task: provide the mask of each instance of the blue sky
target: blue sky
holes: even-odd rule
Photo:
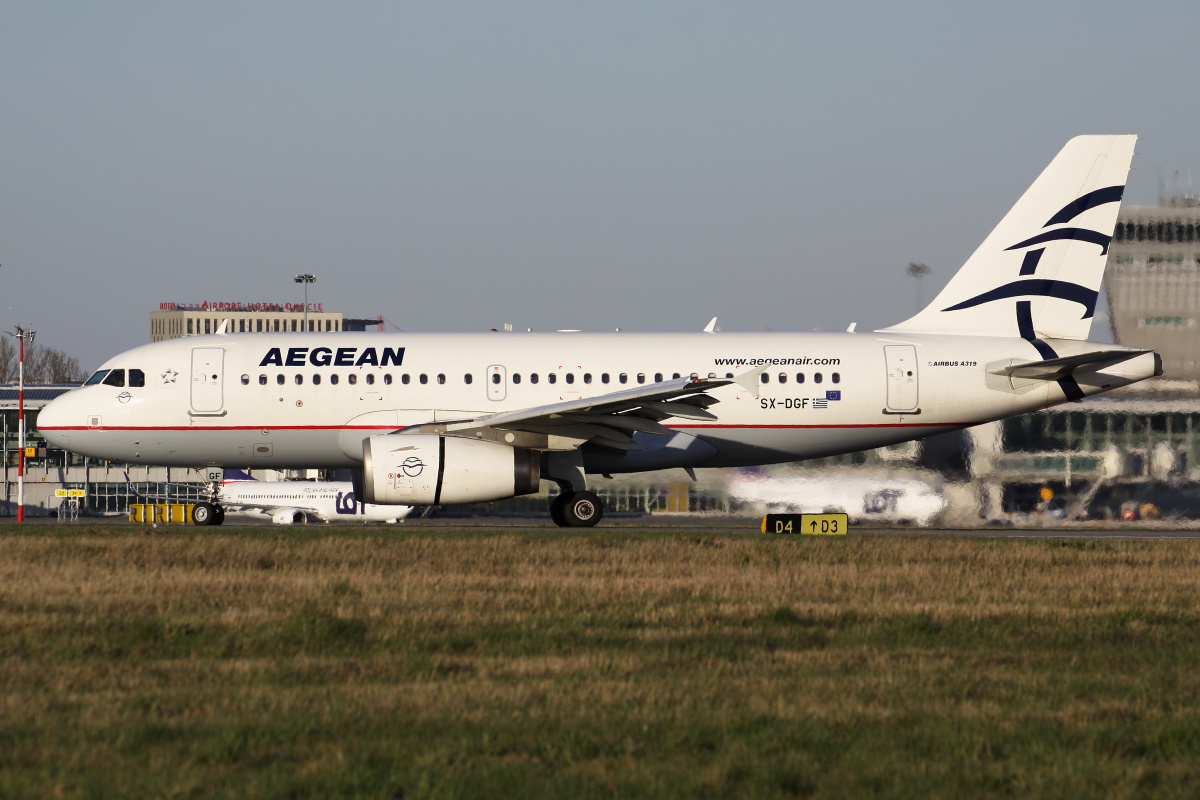
[[[86,368],[149,339],[149,314],[162,301],[296,301],[295,273],[317,274],[309,298],[352,316],[384,316],[404,330],[485,330],[508,322],[521,329],[699,330],[716,314],[724,330],[835,330],[886,326],[912,314],[916,294],[904,266],[918,260],[933,267],[922,295],[930,299],[1070,136],[1082,133],[1139,133],[1126,203],[1153,204],[1164,169],[1200,167],[1195,62],[1200,3],[823,4],[773,3],[120,3],[0,2],[0,281],[0,325],[32,322],[42,341],[78,355]]]

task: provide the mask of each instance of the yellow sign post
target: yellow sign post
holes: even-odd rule
[[[764,517],[761,529],[763,533],[817,535],[846,535],[849,527],[848,515],[844,513],[831,513],[827,514],[769,514]]]

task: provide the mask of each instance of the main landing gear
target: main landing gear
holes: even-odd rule
[[[550,504],[550,512],[552,520],[560,527],[593,527],[603,518],[603,503],[594,493],[587,491],[564,491],[555,497]]]

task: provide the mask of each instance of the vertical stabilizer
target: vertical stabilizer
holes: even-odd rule
[[[899,333],[926,333],[1086,340],[1091,326],[1109,248],[1136,141],[1134,135],[1091,135],[1072,138],[927,308],[914,317],[884,330]]]

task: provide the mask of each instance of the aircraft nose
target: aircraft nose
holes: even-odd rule
[[[41,409],[37,418],[37,425],[38,431],[47,442],[60,449],[69,449],[68,414],[68,408],[71,404],[69,394],[55,399]]]

